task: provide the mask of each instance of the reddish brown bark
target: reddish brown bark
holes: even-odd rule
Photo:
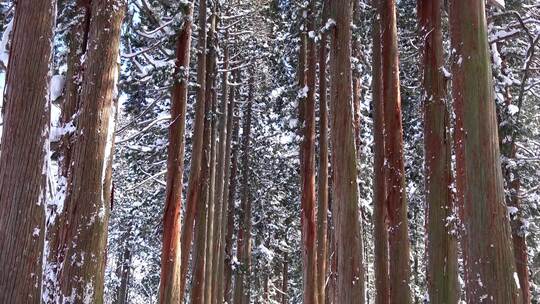
[[[59,289],[57,276],[60,261],[64,259],[64,252],[60,242],[61,232],[66,223],[66,207],[64,194],[71,191],[72,185],[67,183],[67,178],[72,175],[70,171],[72,169],[71,164],[76,137],[72,131],[66,132],[60,136],[58,149],[59,159],[59,177],[55,200],[63,200],[55,204],[49,204],[47,212],[47,238],[49,250],[47,254],[47,263],[43,272],[48,273],[43,282],[43,293],[48,295],[43,299],[47,303],[55,303],[55,298]],[[80,106],[80,91],[83,78],[84,67],[81,57],[86,54],[89,33],[90,29],[91,3],[77,3],[70,12],[72,18],[76,20],[70,30],[68,39],[69,49],[65,86],[61,110],[60,125],[65,130],[69,130],[77,125],[76,114]]]
[[[249,179],[250,172],[249,163],[251,129],[254,82],[254,76],[251,75],[249,83],[249,94],[246,107],[245,119],[243,123],[242,153],[242,178],[241,205],[238,234],[237,239],[237,257],[240,264],[240,268],[237,272],[235,276],[234,303],[243,304],[250,303],[249,298],[250,292],[249,281],[251,269],[251,200],[252,200],[249,187]]]
[[[62,227],[60,244],[66,249],[62,269],[59,275],[61,292],[60,299],[71,299],[76,302],[87,301],[95,303],[103,303],[104,277],[106,257],[107,229],[110,210],[112,179],[112,161],[114,149],[114,133],[116,113],[116,103],[114,93],[119,71],[118,63],[120,30],[124,14],[124,7],[114,0],[93,2],[87,54],[80,98],[80,115],[78,120],[75,146],[70,170],[72,175],[67,178],[72,187],[71,191],[66,194],[66,225]]]
[[[160,287],[159,291],[161,304],[181,302],[180,293],[180,270],[181,266],[180,253],[180,215],[182,207],[182,197],[184,162],[186,107],[188,94],[191,34],[193,8],[191,3],[188,3],[186,8],[184,22],[178,34],[176,49],[176,63],[175,74],[179,77],[174,80],[171,103],[171,112],[172,122],[169,127],[169,139],[168,152],[166,196],[163,224],[164,233],[161,260],[161,266]]]
[[[208,216],[206,232],[206,251],[205,282],[205,299],[204,303],[211,303],[213,289],[212,282],[212,274],[214,271],[213,259],[214,253],[214,233],[215,211],[215,191],[217,144],[216,140],[217,136],[217,118],[216,114],[217,102],[217,94],[215,90],[217,55],[216,49],[217,45],[216,32],[217,19],[216,6],[214,6],[211,18],[210,29],[208,35],[208,41],[209,49],[207,63],[207,90],[206,97],[211,104],[211,108],[209,120],[211,121],[210,155],[209,164],[209,173],[208,204]]]
[[[390,299],[389,274],[388,238],[386,178],[385,173],[384,122],[384,103],[382,91],[382,75],[381,71],[382,65],[380,32],[380,20],[378,15],[373,20],[373,63],[372,72],[373,76],[372,89],[373,132],[374,142],[374,179],[373,183],[374,203],[374,212],[373,216],[374,228],[374,247],[375,288],[376,294],[375,299],[375,303],[380,304],[388,304]],[[374,1],[374,5],[378,5],[378,1]]]
[[[181,267],[180,290],[180,299],[183,299],[188,268],[189,257],[192,244],[196,209],[198,205],[200,195],[201,173],[201,166],[203,154],[203,142],[205,123],[205,102],[206,80],[206,14],[206,0],[199,0],[198,34],[197,47],[197,83],[198,81],[197,93],[196,110],[192,144],[192,155],[186,202],[186,208],[183,227],[181,233]]]
[[[301,217],[303,252],[303,298],[305,303],[318,304],[317,271],[316,230],[315,213],[316,196],[315,183],[315,110],[316,68],[316,51],[314,37],[307,37],[306,57],[307,57],[305,76],[306,78],[307,94],[305,100],[301,105],[303,108],[303,140],[301,144],[301,167],[300,172],[302,184],[301,185]],[[307,23],[307,28],[310,32],[315,30],[315,13],[314,8],[315,4],[312,0],[309,9]]]
[[[330,106],[332,174],[332,206],[336,241],[338,282],[337,283],[337,303],[364,303],[364,279],[362,240],[362,229],[359,217],[356,154],[353,124],[352,94],[351,49],[351,17],[352,12],[351,1],[345,0],[338,0],[333,4],[334,13],[333,18],[336,22],[333,32],[333,39],[331,47],[332,60],[331,73],[331,98]]]
[[[48,150],[48,139],[50,119],[50,102],[47,95],[49,79],[48,75],[51,52],[51,43],[53,32],[55,1],[23,1],[16,4],[7,76],[3,115],[0,161],[0,245],[2,249],[0,260],[0,303],[41,303],[41,279],[45,221],[45,208],[47,193],[47,174],[48,166],[45,160]]]
[[[395,0],[381,0],[380,7],[382,38],[382,69],[384,112],[384,143],[387,162],[386,170],[387,192],[387,202],[389,225],[389,244],[390,302],[410,303],[409,274],[410,276],[407,207],[403,148],[399,69],[399,64],[397,38],[396,11]]]
[[[499,144],[488,42],[484,0],[467,1],[456,0],[451,2],[450,13],[452,47],[455,51],[456,59],[452,67],[453,93],[456,118],[455,138],[457,191],[463,213],[464,234],[462,238],[464,257],[466,296],[467,302],[479,303],[485,300],[494,303],[522,303],[523,301],[516,273],[516,269],[510,234],[510,226],[504,199],[502,172],[500,164]]]
[[[430,302],[435,303],[457,303],[459,299],[457,275],[457,246],[455,237],[452,233],[453,226],[446,220],[454,214],[452,191],[452,185],[453,181],[451,163],[450,115],[445,102],[446,94],[446,82],[443,75],[444,61],[441,18],[442,8],[440,0],[419,0],[418,5],[418,11],[420,31],[420,36],[424,38],[423,58],[424,72],[424,135],[426,200],[428,205],[427,228],[428,235],[427,244],[427,277]]]
[[[327,241],[328,227],[328,151],[328,118],[327,95],[327,78],[326,73],[327,67],[326,63],[327,57],[327,33],[326,31],[321,34],[319,49],[319,108],[320,114],[319,137],[318,199],[317,214],[317,291],[318,301],[320,304],[325,303],[326,295],[327,253],[328,249]],[[328,9],[329,3],[324,0],[323,17],[322,19],[325,24],[328,17]]]

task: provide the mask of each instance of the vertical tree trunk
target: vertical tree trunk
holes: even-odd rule
[[[333,60],[331,68],[331,92],[332,99],[330,103],[331,123],[331,154],[333,171],[332,192],[333,216],[337,248],[338,275],[337,298],[337,303],[364,303],[364,279],[362,240],[362,228],[359,218],[357,172],[352,106],[351,41],[351,19],[352,9],[350,0],[337,0],[333,6],[336,23],[333,34],[333,41],[331,49]]]
[[[115,304],[128,304],[128,287],[130,278],[131,262],[131,252],[128,246],[128,243],[126,243],[124,250],[122,254],[122,258],[120,268],[120,285],[118,289],[115,301]]]
[[[192,155],[186,202],[186,208],[183,227],[181,234],[181,265],[180,294],[179,298],[183,300],[183,295],[185,291],[185,284],[188,270],[190,250],[192,243],[194,227],[195,215],[199,200],[200,195],[201,173],[201,166],[203,154],[203,142],[205,123],[205,100],[206,78],[206,0],[199,0],[198,27],[197,54],[197,93],[196,110],[193,135]]]
[[[484,1],[478,0],[469,1],[455,0],[450,3],[452,47],[456,50],[456,60],[453,65],[453,94],[455,101],[456,125],[455,143],[456,147],[457,185],[458,196],[462,199],[463,219],[465,230],[463,241],[465,272],[466,296],[468,303],[479,303],[485,300],[495,303],[522,303],[522,297],[518,279],[515,273],[516,269],[510,234],[510,227],[504,200],[502,172],[499,161],[500,153],[492,81],[492,74],[488,49],[487,30]]]
[[[382,66],[381,49],[381,41],[380,18],[377,14],[373,21],[373,62],[372,75],[373,79],[372,96],[374,151],[374,174],[373,183],[374,212],[373,216],[374,228],[374,257],[376,304],[386,304],[390,303],[388,242],[387,201],[385,169],[384,114],[384,103],[382,91],[383,87],[381,70]],[[374,0],[374,6],[379,5],[379,0]]]
[[[69,13],[75,21],[69,31],[68,44],[69,52],[67,60],[67,68],[60,120],[60,124],[64,131],[59,138],[58,180],[55,198],[47,207],[47,231],[46,240],[48,244],[47,261],[43,272],[49,274],[43,278],[44,299],[45,303],[55,303],[59,291],[58,276],[59,265],[64,258],[65,248],[60,247],[61,232],[68,220],[66,216],[65,192],[72,192],[72,185],[66,181],[72,175],[70,166],[76,138],[72,130],[77,124],[76,114],[80,107],[80,95],[84,68],[80,57],[86,54],[90,29],[90,19],[92,11],[91,2],[85,4],[77,3]]]
[[[442,8],[440,0],[419,0],[418,5],[418,11],[420,30],[420,36],[424,38],[423,60],[424,72],[424,133],[426,201],[428,206],[427,227],[428,238],[427,243],[427,278],[430,303],[457,303],[459,299],[457,276],[457,247],[456,240],[451,231],[453,227],[447,223],[447,219],[454,214],[452,191],[451,142],[449,130],[450,126],[450,116],[445,102],[446,94],[446,82],[443,75],[444,61],[441,16]]]
[[[239,139],[239,130],[240,126],[238,117],[234,117],[234,113],[231,111],[231,122],[233,125],[233,133],[231,139],[230,147],[232,155],[231,158],[231,164],[229,178],[229,184],[223,197],[227,199],[227,219],[226,223],[227,227],[226,232],[225,246],[224,269],[225,283],[223,295],[226,302],[231,304],[233,294],[232,289],[232,266],[231,264],[233,256],[232,252],[234,225],[234,217],[237,179],[238,163],[238,158],[240,146]],[[238,70],[235,74],[235,83],[240,83],[240,73]],[[240,94],[237,89],[233,89],[231,93],[236,90],[238,96]],[[234,96],[232,96],[231,103],[234,103]]]
[[[0,303],[41,303],[42,260],[45,231],[45,208],[47,193],[47,178],[48,164],[45,160],[49,149],[48,139],[50,120],[50,102],[48,98],[49,68],[55,8],[55,1],[21,1],[16,4],[8,69],[6,81],[0,161],[0,247],[2,251],[0,260]]]
[[[397,38],[396,11],[395,0],[381,0],[380,7],[382,38],[382,70],[384,110],[384,128],[385,132],[384,143],[387,161],[386,173],[387,187],[387,203],[389,223],[389,254],[390,264],[389,268],[390,278],[390,302],[410,303],[410,297],[409,278],[410,274],[409,257],[409,249],[407,211],[402,131],[401,101],[400,97],[399,64]]]
[[[320,113],[319,138],[319,162],[318,185],[317,229],[317,288],[318,304],[325,304],[326,295],[325,291],[326,287],[327,258],[328,210],[328,137],[328,119],[327,96],[327,78],[326,74],[327,46],[327,33],[325,30],[321,35],[319,50],[319,109]],[[325,24],[328,17],[328,9],[329,3],[324,0],[323,5],[322,24]]]
[[[221,304],[223,301],[223,277],[224,241],[224,234],[226,227],[223,225],[224,221],[224,215],[227,209],[224,206],[224,188],[226,185],[227,166],[230,158],[230,151],[228,146],[232,124],[232,119],[229,127],[229,116],[231,116],[227,102],[229,97],[228,82],[228,63],[229,53],[227,45],[227,34],[225,34],[223,46],[223,61],[222,88],[222,93],[219,114],[219,139],[217,155],[216,176],[216,185],[214,202],[216,202],[216,220],[214,228],[215,238],[216,242],[213,249],[215,253],[213,263],[215,270],[212,275],[212,285],[214,289],[212,300],[212,304]]]
[[[301,146],[302,153],[301,170],[301,217],[302,231],[303,253],[303,298],[305,303],[318,304],[317,271],[316,229],[315,212],[316,197],[315,180],[315,111],[316,67],[317,62],[315,43],[315,37],[308,36],[306,50],[307,56],[305,78],[306,76],[307,95],[304,102],[299,106],[303,107],[303,140]],[[315,4],[313,0],[309,4],[307,24],[307,28],[310,33],[315,31]]]
[[[242,153],[242,177],[241,206],[238,235],[237,240],[237,253],[240,264],[240,268],[237,272],[235,278],[234,304],[245,304],[249,303],[249,280],[250,275],[251,237],[251,198],[249,186],[249,178],[250,170],[249,166],[250,140],[254,83],[254,76],[251,74],[249,84],[249,94],[246,107],[246,114],[243,126]]]
[[[284,253],[283,259],[282,278],[282,286],[281,290],[282,294],[281,299],[281,304],[287,304],[288,302],[288,254]]]
[[[160,304],[181,303],[180,293],[180,270],[181,266],[180,253],[180,215],[182,207],[182,193],[184,162],[186,107],[188,91],[191,37],[191,32],[193,8],[191,3],[186,3],[184,22],[177,39],[175,77],[172,91],[171,110],[172,122],[169,127],[169,135],[166,198],[163,223],[164,227],[163,242],[161,261]]]
[[[208,211],[206,247],[205,286],[205,303],[211,303],[212,293],[212,274],[214,271],[213,259],[214,251],[213,249],[214,245],[215,197],[216,160],[217,149],[216,145],[217,129],[217,118],[216,114],[217,100],[217,95],[215,89],[215,83],[217,67],[217,54],[216,49],[217,45],[216,32],[216,24],[217,20],[216,7],[214,4],[213,12],[211,18],[211,25],[208,38],[209,50],[207,62],[207,89],[206,98],[210,100],[211,106],[210,118],[211,124],[210,155],[210,159],[208,199]]]
[[[77,144],[74,149],[71,165],[72,176],[67,180],[72,186],[71,192],[66,193],[66,225],[62,232],[61,244],[66,250],[65,257],[59,277],[61,286],[61,299],[79,302],[84,300],[96,303],[103,303],[104,279],[106,256],[107,232],[110,209],[112,178],[112,163],[114,148],[114,138],[116,111],[115,89],[119,71],[118,63],[120,30],[124,14],[124,7],[119,1],[110,0],[92,2],[92,9],[88,49],[80,98],[81,102],[76,136]]]

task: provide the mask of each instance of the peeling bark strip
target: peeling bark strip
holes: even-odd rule
[[[457,189],[463,214],[463,219],[465,230],[462,240],[464,254],[466,297],[468,303],[480,303],[485,300],[491,303],[522,303],[521,291],[514,277],[516,270],[510,234],[510,226],[504,199],[503,184],[494,98],[486,25],[485,5],[483,0],[452,0],[450,10],[452,48],[455,49],[456,59],[453,63],[453,95],[455,102],[456,126],[455,141],[456,151]]]
[[[373,20],[373,83],[373,96],[372,100],[373,118],[374,156],[374,182],[373,186],[374,212],[373,216],[374,228],[374,251],[375,287],[376,293],[375,304],[388,304],[390,299],[389,274],[388,240],[387,205],[387,198],[385,166],[384,127],[384,101],[382,98],[381,49],[380,32],[380,19],[378,13]],[[374,1],[374,5],[378,6],[378,1]]]
[[[194,131],[193,132],[192,155],[186,202],[186,210],[181,235],[181,267],[180,290],[180,299],[184,298],[185,285],[188,271],[189,256],[193,238],[195,216],[195,212],[200,194],[201,172],[201,168],[203,149],[203,141],[205,118],[206,58],[206,0],[199,0],[198,36],[197,45],[197,95]]]
[[[444,61],[441,16],[442,8],[440,0],[419,0],[418,5],[418,10],[420,30],[420,37],[424,37],[423,59],[424,71],[424,135],[426,199],[428,207],[427,226],[428,237],[427,242],[427,279],[430,302],[444,304],[457,303],[459,299],[458,285],[457,248],[456,239],[452,232],[453,226],[446,220],[454,214],[452,191],[451,150],[451,141],[449,132],[450,124],[450,116],[445,102],[446,92],[446,82],[443,75]]]
[[[176,47],[176,64],[174,84],[172,89],[171,114],[173,121],[169,127],[169,137],[168,156],[166,197],[163,223],[164,229],[161,261],[160,304],[181,303],[180,280],[181,261],[180,250],[180,215],[182,207],[182,195],[184,164],[186,107],[188,94],[189,72],[193,8],[192,3],[186,3],[183,27],[179,31]]]
[[[48,165],[46,161],[49,148],[48,139],[50,120],[50,102],[48,98],[49,68],[56,1],[44,0],[42,1],[20,1],[16,3],[8,70],[6,78],[6,92],[4,104],[2,140],[0,156],[0,247],[3,251],[0,255],[0,303],[40,303],[41,298],[42,257],[45,231],[45,203],[47,192],[47,177]],[[43,59],[35,61],[35,57]]]
[[[76,134],[78,143],[74,148],[71,169],[72,174],[67,181],[72,184],[72,191],[66,194],[66,222],[61,237],[61,246],[66,247],[65,258],[59,276],[61,292],[60,300],[70,303],[86,301],[93,303],[103,303],[105,259],[112,179],[112,164],[116,108],[116,96],[114,96],[119,70],[118,62],[120,29],[124,14],[124,2],[115,0],[92,2],[92,17],[89,34],[87,55],[81,88],[80,103],[80,114]]]
[[[303,140],[301,144],[301,166],[300,170],[301,178],[301,218],[303,251],[303,299],[304,303],[318,304],[317,287],[317,261],[316,238],[315,206],[316,202],[315,175],[315,100],[316,78],[316,59],[315,37],[306,37],[306,65],[305,78],[307,89],[307,94],[304,102],[299,105],[304,109],[300,119],[304,121],[303,128]],[[308,10],[307,29],[310,33],[315,30],[315,2],[311,1]]]
[[[411,299],[410,294],[409,280],[410,273],[407,207],[403,147],[402,120],[401,109],[398,50],[395,0],[381,0],[379,8],[380,9],[382,36],[382,70],[384,110],[384,123],[385,129],[384,138],[385,154],[387,161],[386,171],[387,193],[387,202],[389,225],[389,243],[390,303],[410,303]]]
[[[332,98],[330,103],[331,123],[331,153],[333,170],[332,191],[333,216],[336,240],[338,282],[337,287],[337,303],[364,303],[364,279],[362,240],[362,229],[359,217],[357,173],[355,143],[353,125],[352,101],[351,42],[351,21],[352,15],[351,0],[338,0],[333,3],[333,19],[337,21],[333,31],[333,37],[331,47],[332,64],[331,69],[331,94]]]

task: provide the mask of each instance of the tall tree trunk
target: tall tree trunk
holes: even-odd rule
[[[254,83],[254,76],[251,74],[249,84],[249,94],[246,107],[245,119],[243,123],[242,154],[242,177],[241,206],[238,235],[237,240],[237,253],[240,264],[240,268],[237,272],[235,277],[234,304],[245,304],[249,303],[249,280],[250,275],[251,237],[251,198],[249,184],[249,178],[250,170],[249,166],[250,140]]]
[[[388,244],[387,199],[385,168],[384,117],[384,103],[382,91],[382,75],[381,39],[380,20],[379,15],[376,15],[373,21],[373,68],[372,97],[374,150],[374,173],[373,184],[374,212],[373,216],[374,228],[374,257],[376,304],[386,304],[390,303],[390,294]],[[375,6],[379,5],[379,0],[373,1]]]
[[[212,300],[212,304],[221,304],[223,301],[223,280],[224,236],[225,228],[223,224],[226,211],[224,207],[224,188],[226,185],[226,175],[227,167],[230,157],[230,151],[227,146],[231,131],[228,124],[230,114],[227,102],[229,97],[228,82],[228,63],[229,53],[227,43],[227,34],[225,34],[223,45],[223,61],[222,88],[222,93],[219,114],[219,138],[217,156],[216,173],[215,206],[216,210],[214,232],[216,242],[213,247],[214,255],[213,264],[215,268],[212,275],[212,285],[214,289]],[[232,127],[232,119],[231,121],[231,129]]]
[[[301,146],[302,153],[301,170],[301,214],[303,253],[303,298],[305,303],[318,304],[317,271],[316,230],[315,211],[316,198],[315,179],[315,101],[316,79],[316,67],[317,61],[315,43],[315,37],[307,37],[306,58],[307,56],[305,77],[306,77],[307,94],[305,100],[301,105],[303,108],[303,140]],[[307,28],[309,32],[315,31],[315,4],[312,0],[308,10]]]
[[[7,76],[3,116],[2,137],[0,157],[0,245],[2,251],[0,257],[0,303],[41,303],[42,260],[45,231],[45,209],[47,194],[47,180],[48,164],[46,159],[49,148],[50,102],[48,97],[49,69],[55,12],[55,1],[21,1],[16,4]]]
[[[325,30],[321,35],[319,50],[319,109],[320,113],[319,138],[319,156],[318,189],[317,224],[317,289],[318,303],[321,304],[325,303],[326,295],[325,291],[326,287],[327,259],[328,243],[327,245],[328,223],[328,150],[328,119],[327,96],[327,78],[326,73],[327,67],[326,63],[327,57],[327,33]],[[328,17],[328,9],[329,3],[324,1],[322,24],[325,24]]]
[[[230,139],[231,141],[228,145],[231,150],[231,163],[229,175],[229,184],[223,196],[227,199],[227,215],[225,241],[224,272],[225,279],[223,297],[227,303],[232,303],[232,265],[231,265],[233,254],[232,252],[234,225],[235,202],[236,194],[238,163],[238,158],[240,146],[239,141],[239,131],[240,127],[238,115],[235,117],[234,112],[231,111],[230,121],[233,125],[233,133]],[[235,83],[240,83],[240,71],[235,72]],[[233,95],[240,95],[239,90],[237,89],[232,89],[231,92],[237,92]],[[234,96],[231,96],[230,105],[234,103]]]
[[[444,54],[442,38],[441,12],[442,12],[441,0],[418,0],[418,9],[420,36],[424,38],[423,60],[424,72],[424,134],[426,199],[428,207],[427,228],[428,237],[427,242],[427,278],[430,303],[457,303],[459,299],[457,275],[457,246],[455,237],[452,233],[453,226],[448,224],[447,219],[454,214],[452,191],[452,185],[453,181],[451,163],[450,117],[445,101],[446,95],[446,82],[443,75],[444,61]]]
[[[362,229],[359,217],[357,173],[352,107],[351,38],[351,0],[338,0],[333,4],[335,25],[331,50],[333,60],[331,68],[331,94],[332,98],[330,103],[331,125],[331,149],[333,179],[332,184],[332,192],[333,216],[337,248],[337,271],[338,275],[337,298],[337,303],[364,303],[364,279],[362,240]]]
[[[60,124],[64,131],[58,139],[54,138],[50,141],[59,140],[58,157],[59,169],[56,193],[53,203],[48,204],[47,217],[47,231],[46,240],[48,244],[47,261],[43,272],[49,274],[43,278],[44,302],[49,303],[56,303],[56,297],[59,291],[58,273],[60,264],[64,257],[65,248],[61,248],[61,232],[68,220],[66,216],[65,192],[72,192],[72,185],[67,183],[67,179],[72,175],[70,166],[74,150],[76,137],[73,132],[77,119],[75,114],[79,111],[81,86],[83,78],[83,63],[80,56],[86,55],[91,17],[91,1],[85,4],[77,3],[69,13],[75,21],[69,31],[68,42],[69,53],[67,60],[67,68],[60,120]]]
[[[516,269],[510,234],[510,225],[504,200],[503,181],[500,160],[499,144],[492,81],[492,74],[488,49],[487,30],[484,1],[478,0],[469,1],[455,0],[451,2],[450,14],[452,46],[456,52],[456,60],[453,65],[453,94],[455,102],[456,124],[455,132],[457,184],[458,196],[461,200],[465,232],[462,239],[464,253],[466,296],[467,301],[471,303],[479,303],[485,300],[495,303],[522,303],[522,297],[518,279],[514,277]]]
[[[196,210],[199,203],[200,193],[202,157],[203,157],[203,141],[205,125],[206,62],[206,14],[206,0],[199,0],[198,27],[197,52],[197,91],[196,110],[193,134],[192,147],[192,155],[186,202],[186,207],[183,228],[181,232],[181,267],[180,290],[179,298],[183,301],[185,289],[185,285],[189,266],[189,258],[192,243]]]
[[[179,303],[183,300],[180,297],[180,271],[181,265],[180,248],[180,215],[182,207],[182,198],[184,162],[186,108],[188,93],[191,35],[193,8],[192,3],[186,3],[184,22],[178,34],[176,49],[176,60],[175,77],[172,91],[171,110],[172,122],[169,127],[169,138],[167,172],[166,198],[163,223],[164,227],[162,255],[161,256],[160,304]]]
[[[205,303],[211,303],[212,293],[212,274],[214,271],[213,259],[214,251],[213,249],[214,245],[215,197],[216,160],[217,146],[216,148],[217,126],[216,112],[217,102],[217,95],[215,89],[217,54],[216,49],[217,45],[216,32],[215,33],[217,20],[216,7],[214,4],[213,12],[211,18],[211,25],[208,38],[209,50],[207,62],[207,89],[206,98],[210,100],[211,106],[210,118],[211,123],[210,156],[210,162],[208,198],[208,212],[206,246],[205,286]]]
[[[410,303],[410,297],[409,278],[410,274],[407,208],[403,149],[401,105],[399,73],[399,66],[395,0],[381,0],[380,7],[382,38],[382,70],[384,110],[384,128],[385,132],[384,143],[387,162],[386,170],[387,190],[387,203],[389,223],[389,254],[390,264],[389,268],[390,278],[390,302]]]
[[[65,300],[69,299],[75,302],[88,301],[95,303],[103,303],[107,234],[111,198],[112,176],[112,162],[114,150],[114,137],[116,113],[116,99],[114,95],[119,69],[118,63],[120,30],[124,14],[124,6],[117,0],[93,1],[92,8],[88,49],[80,98],[81,102],[77,127],[76,140],[77,144],[74,148],[70,171],[72,175],[67,180],[72,186],[71,192],[66,193],[66,225],[63,229],[60,244],[66,248],[62,268],[59,275],[61,290],[60,298]]]

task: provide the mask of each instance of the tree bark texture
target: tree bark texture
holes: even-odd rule
[[[390,302],[410,303],[410,297],[409,278],[410,274],[407,205],[405,183],[401,105],[399,71],[399,64],[397,38],[396,11],[395,0],[381,0],[380,7],[382,38],[382,70],[384,110],[384,141],[386,161],[387,200],[389,226],[389,249],[390,297]]]
[[[315,43],[315,37],[306,37],[306,64],[305,77],[307,90],[307,94],[304,100],[300,105],[303,109],[303,139],[301,145],[301,181],[301,217],[303,252],[303,298],[305,303],[318,304],[317,285],[317,260],[315,206],[316,202],[315,175],[315,101],[316,79],[316,67],[317,61]],[[310,32],[315,30],[315,2],[311,1],[308,11],[307,28]]]
[[[59,273],[60,287],[60,298],[70,303],[89,301],[93,303],[103,303],[108,220],[110,211],[112,179],[112,163],[114,148],[114,137],[116,114],[116,101],[115,90],[120,67],[118,62],[120,30],[124,14],[124,4],[120,1],[109,0],[92,2],[92,17],[89,34],[87,58],[86,58],[80,96],[80,112],[78,120],[74,150],[68,182],[72,188],[66,195],[66,222],[61,232],[60,245],[65,251]]]
[[[47,193],[47,182],[48,164],[45,160],[49,149],[50,102],[48,97],[49,69],[56,1],[21,1],[16,3],[8,68],[6,79],[0,159],[0,247],[2,251],[0,260],[0,303],[27,304],[40,303],[41,297],[42,260],[45,232],[45,208]]]
[[[364,278],[361,222],[359,218],[357,172],[353,119],[352,96],[351,47],[351,23],[352,13],[351,0],[338,0],[333,5],[334,13],[333,18],[336,22],[333,32],[333,39],[331,47],[332,64],[331,69],[331,94],[332,98],[330,103],[331,143],[331,161],[333,169],[332,194],[333,213],[336,241],[338,282],[337,287],[337,303],[364,303]]]
[[[186,202],[186,207],[183,228],[181,232],[181,267],[180,290],[180,299],[184,299],[185,285],[188,271],[190,251],[191,250],[194,230],[195,215],[199,200],[200,195],[201,171],[203,152],[203,142],[205,123],[206,64],[206,47],[207,43],[206,38],[207,34],[206,25],[206,0],[199,0],[198,27],[197,54],[197,92],[196,109],[192,145],[192,155]]]
[[[161,256],[161,277],[159,295],[161,304],[178,303],[182,301],[180,297],[181,293],[180,274],[181,265],[180,246],[180,236],[181,226],[180,217],[182,209],[182,197],[184,164],[186,109],[188,94],[190,56],[193,9],[192,3],[186,3],[184,22],[178,33],[176,48],[176,63],[171,103],[171,112],[172,122],[169,127],[169,139],[167,165],[166,197],[163,224],[163,246]]]
[[[457,193],[463,214],[464,233],[462,240],[465,269],[466,300],[470,303],[478,303],[485,301],[496,303],[522,303],[522,297],[517,276],[510,232],[510,227],[504,197],[502,172],[500,164],[499,144],[487,34],[487,30],[484,1],[480,0],[467,1],[461,0],[454,0],[450,2],[451,41],[456,57],[452,67],[453,81],[453,91],[456,119],[455,138],[457,182]]]
[[[450,116],[446,103],[446,82],[443,75],[444,63],[444,54],[442,38],[442,24],[441,20],[442,6],[441,0],[419,0],[417,9],[419,18],[420,35],[424,40],[423,55],[424,81],[424,133],[426,202],[428,206],[427,227],[427,278],[430,303],[457,303],[459,299],[458,282],[457,247],[456,238],[452,231],[454,227],[447,221],[454,213],[452,190],[453,180],[451,162]]]
[[[388,304],[390,299],[389,267],[388,244],[388,226],[386,178],[385,162],[384,123],[384,103],[382,91],[382,75],[381,70],[382,66],[381,47],[380,15],[376,15],[373,21],[373,66],[372,70],[373,78],[373,96],[372,100],[373,122],[374,152],[374,182],[373,180],[374,206],[373,222],[374,228],[374,247],[375,291],[375,303],[380,304]],[[377,6],[379,1],[374,1]]]

